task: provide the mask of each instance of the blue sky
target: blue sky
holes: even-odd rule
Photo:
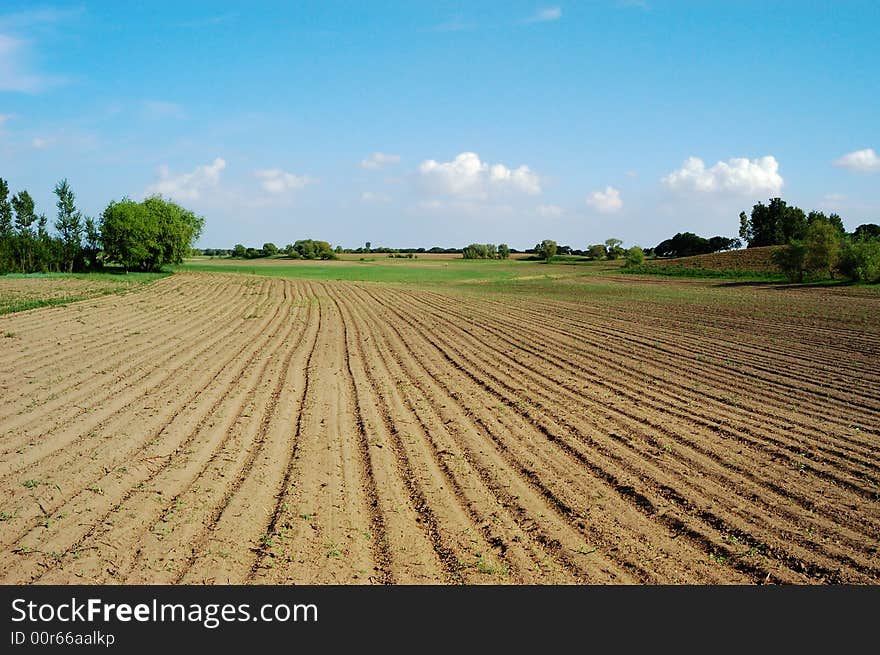
[[[880,2],[746,2],[596,0],[573,3],[487,2],[180,2],[1,3],[0,8],[0,173],[14,190],[28,188],[45,214],[55,216],[51,187],[63,176],[70,180],[84,213],[97,216],[111,199],[160,192],[208,218],[200,245],[219,247],[320,238],[344,245],[460,246],[473,241],[504,242],[523,249],[546,237],[580,248],[613,236],[648,247],[680,230],[736,236],[739,211],[777,194],[804,208],[839,212],[850,229],[863,222],[880,222]]]

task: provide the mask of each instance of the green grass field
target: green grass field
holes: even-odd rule
[[[396,259],[380,256],[366,256],[362,259],[349,256],[333,261],[315,261],[289,260],[280,258],[245,260],[199,257],[186,260],[182,265],[174,267],[174,271],[226,272],[306,279],[398,283],[408,283],[457,287],[478,284],[494,284],[532,278],[556,279],[566,277],[594,276],[609,270],[616,270],[619,264],[612,262],[581,262],[575,267],[571,262],[545,263],[518,259],[500,260],[466,260],[459,257],[423,256],[416,259]]]
[[[65,274],[61,273],[29,274],[11,274],[0,276],[0,315],[42,307],[63,305],[72,302],[109,294],[125,292],[169,275],[169,273],[126,273],[102,273]]]

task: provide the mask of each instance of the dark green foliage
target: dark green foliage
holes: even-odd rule
[[[607,255],[605,246],[601,244],[595,244],[589,246],[587,250],[587,256],[590,258],[595,260],[604,259]]]
[[[788,245],[773,252],[773,261],[791,281],[803,281],[805,272],[805,263],[807,252],[806,244],[799,240],[793,240]]]
[[[823,222],[831,225],[839,236],[842,237],[846,234],[842,219],[838,214],[832,213],[826,216],[822,211],[811,211],[806,218],[808,227],[811,226],[817,222]]]
[[[743,212],[740,215],[740,237],[748,243],[748,247],[755,247],[787,244],[793,239],[801,239],[805,236],[808,225],[807,217],[801,209],[789,205],[779,197],[770,200],[768,206],[761,203],[754,205],[750,217]]]
[[[652,249],[654,254],[659,257],[686,257],[729,250],[740,247],[742,242],[738,239],[715,236],[707,239],[690,232],[678,233],[671,238],[663,241]]]
[[[880,225],[870,223],[859,225],[852,234],[853,239],[858,241],[876,239],[880,239]]]
[[[615,238],[610,238],[605,241],[606,258],[610,260],[615,260],[622,256],[624,256],[626,252],[621,246],[622,240]]]
[[[806,247],[805,266],[806,270],[815,274],[827,272],[830,277],[834,278],[834,271],[837,266],[841,247],[841,243],[844,231],[838,217],[838,223],[833,222],[821,217],[816,217],[810,224],[806,232],[804,243]]]
[[[337,259],[336,254],[328,242],[309,239],[295,241],[293,245],[292,251],[296,255],[289,255],[305,259],[315,260],[314,259],[328,260]]]
[[[508,259],[510,254],[510,247],[506,244],[503,243],[498,245],[498,257],[501,259]]]
[[[742,246],[741,240],[737,238],[730,238],[719,236],[714,236],[708,239],[708,245],[710,253],[725,251],[736,249]]]
[[[462,255],[464,259],[495,259],[499,258],[499,248],[494,244],[479,244],[473,243],[462,249]]]
[[[59,231],[59,238],[49,235],[47,218],[42,213],[37,217],[33,197],[24,189],[9,199],[9,187],[5,180],[0,179],[0,274],[15,272],[23,273],[82,270],[85,266],[81,244],[83,226],[81,215],[75,206],[75,196],[66,181],[59,182],[55,190],[58,197],[58,220],[55,224]]]
[[[81,212],[75,207],[75,195],[65,178],[56,185],[54,192],[57,197],[56,205],[57,209],[57,217],[55,223],[55,227],[61,239],[62,255],[63,264],[67,271],[72,272],[78,266],[82,252],[83,221]]]
[[[546,239],[536,245],[534,249],[536,257],[549,263],[556,254],[557,250],[557,244],[554,240]]]
[[[275,256],[278,252],[278,247],[273,243],[269,242],[264,244],[262,248],[263,254],[268,257]]]
[[[880,282],[880,235],[872,239],[854,238],[845,240],[841,249],[838,270],[845,276],[852,280],[875,283]]]
[[[170,201],[165,200],[158,196],[153,196],[139,203],[126,199],[120,202],[111,201],[101,217],[101,234],[106,261],[118,263],[127,270],[158,271],[165,265],[179,263],[189,254],[192,244],[199,236],[204,224],[204,219]]]

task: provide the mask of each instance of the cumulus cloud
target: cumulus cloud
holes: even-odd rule
[[[212,163],[197,167],[192,172],[173,175],[167,166],[160,166],[158,170],[159,181],[147,187],[145,195],[159,194],[176,200],[198,200],[204,191],[214,188],[218,185],[220,174],[226,167],[226,160],[217,157]]]
[[[564,209],[560,206],[552,204],[541,204],[535,209],[540,216],[548,218],[558,217],[564,214]]]
[[[502,164],[489,164],[480,160],[479,156],[472,152],[462,152],[451,161],[441,163],[434,160],[427,160],[421,163],[418,170],[422,180],[431,191],[452,196],[485,199],[491,194],[500,192],[511,191],[534,195],[541,194],[540,177],[524,164],[513,170]]]
[[[875,172],[880,171],[880,156],[871,148],[868,148],[847,153],[833,162],[834,166],[845,168],[852,171],[865,173],[866,172]]]
[[[533,15],[525,20],[524,22],[529,23],[552,22],[560,19],[562,15],[562,9],[558,6],[551,6],[539,10]]]
[[[721,161],[707,169],[702,159],[692,156],[687,159],[681,168],[664,177],[662,181],[669,189],[710,193],[725,192],[747,194],[763,193],[778,194],[785,182],[778,172],[779,166],[774,156],[766,156],[755,159],[741,158],[731,158],[725,162]]]
[[[590,194],[586,202],[597,211],[601,213],[613,213],[619,211],[623,205],[619,190],[611,186],[607,186],[604,190],[595,191]]]
[[[260,184],[263,189],[269,193],[278,194],[292,190],[301,189],[317,181],[309,176],[299,176],[276,168],[256,170],[253,174],[261,180]]]
[[[45,138],[37,137],[32,140],[32,146],[36,149],[44,149],[50,145],[50,140]]]
[[[379,152],[375,152],[372,156],[361,161],[360,164],[361,168],[368,170],[377,170],[383,168],[384,166],[398,163],[401,159],[399,155]]]

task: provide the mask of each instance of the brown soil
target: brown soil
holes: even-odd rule
[[[880,371],[880,299],[875,295],[749,287],[723,289],[729,303],[609,301],[607,296],[574,300],[450,293],[363,283],[329,283],[227,275],[177,274],[136,292],[0,317],[0,357],[0,583],[876,583],[880,580]],[[695,289],[691,280],[666,284]]]

